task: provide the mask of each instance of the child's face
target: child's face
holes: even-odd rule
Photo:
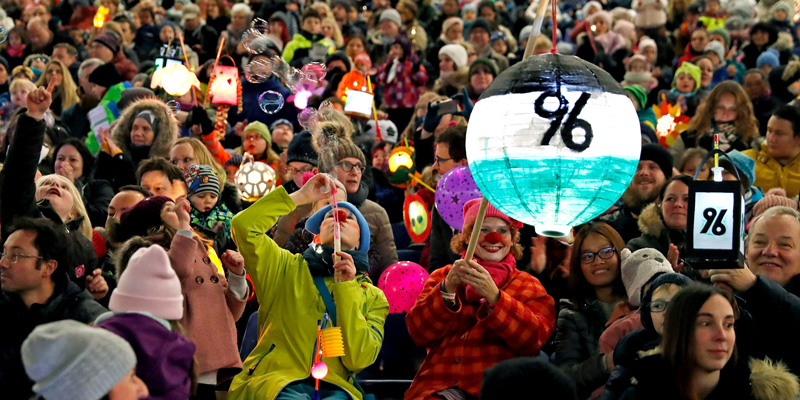
[[[694,91],[696,85],[695,81],[689,73],[681,73],[675,78],[677,79],[676,83],[676,87],[680,92],[685,93],[689,93]]]
[[[230,165],[225,165],[224,168],[226,175],[226,180],[228,183],[235,184],[235,176],[239,169],[239,167],[238,166]]]
[[[31,64],[31,68],[34,68],[40,71],[42,71],[46,68],[46,64],[43,60],[39,59],[35,59]]]
[[[647,72],[648,70],[647,66],[645,62],[640,60],[634,60],[636,61],[632,61],[629,65],[629,68],[630,72]]]
[[[787,16],[787,14],[785,10],[779,9],[774,13],[774,19],[778,21],[782,21],[786,20]]]
[[[334,29],[333,25],[329,23],[326,23],[321,25],[321,34],[327,38],[333,38],[334,34]]]
[[[669,283],[658,287],[653,293],[650,305],[648,307],[650,310],[650,314],[654,328],[660,335],[663,335],[663,325],[665,313],[663,310],[659,312],[653,312],[652,310],[654,301],[661,304],[666,303],[668,304],[672,297],[679,291],[681,287],[674,284]]]
[[[683,169],[681,170],[681,174],[690,176],[694,177],[695,174],[700,167],[700,163],[702,160],[702,156],[697,156],[688,160],[684,165]],[[703,165],[699,174],[698,175],[698,180],[704,180],[708,178],[710,172],[708,166]]]
[[[642,55],[646,58],[647,62],[652,63],[650,64],[655,63],[657,55],[656,50],[653,46],[648,46],[641,50],[641,55]]]
[[[709,86],[713,77],[714,69],[712,62],[706,58],[700,60],[695,64],[701,69],[701,87],[705,88]]]
[[[708,53],[704,55],[709,58],[712,64],[715,68],[715,69],[720,66],[721,61],[716,53],[717,52],[708,52]]]
[[[191,196],[190,201],[194,208],[201,212],[209,212],[217,204],[218,198],[218,194],[211,192],[204,192]]]
[[[161,29],[160,34],[160,38],[163,44],[164,43],[168,43],[172,41],[174,39],[175,35],[174,29],[170,26],[166,25]]]
[[[375,152],[372,159],[372,166],[381,169],[386,158],[385,157],[385,152],[382,150],[380,150]]]
[[[21,38],[15,33],[10,33],[8,37],[9,42],[11,46],[19,46],[23,43],[22,42]]]
[[[476,19],[476,11],[472,10],[468,10],[464,13],[463,20],[466,21],[471,21]]]
[[[27,103],[26,102],[27,95],[31,92],[30,87],[24,85],[16,88],[12,93],[11,101],[13,105],[20,107],[25,107]]]
[[[502,55],[505,55],[507,51],[507,45],[505,41],[503,40],[497,40],[492,44],[492,48],[497,52]]]
[[[396,59],[400,59],[403,57],[404,53],[402,46],[398,44],[393,44],[390,49],[390,56],[395,58]]]
[[[305,19],[302,24],[302,29],[312,34],[319,34],[321,31],[321,23],[320,19],[311,17]]]
[[[706,3],[706,13],[709,14],[717,14],[720,10],[720,4],[716,1],[711,1]]]

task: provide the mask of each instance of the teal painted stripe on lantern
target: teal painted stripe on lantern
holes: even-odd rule
[[[575,226],[595,218],[610,208],[618,200],[629,184],[636,170],[639,160],[612,156],[603,156],[588,158],[542,158],[532,159],[502,158],[478,160],[470,162],[469,166],[478,187],[495,207],[512,217],[530,225],[560,225]]]

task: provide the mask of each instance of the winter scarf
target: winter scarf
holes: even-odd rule
[[[303,253],[303,257],[307,262],[312,276],[320,276],[325,277],[334,275],[333,262],[333,247],[325,245],[318,245],[310,247]],[[363,274],[369,270],[368,253],[360,251],[342,250],[344,252],[352,256],[354,261],[357,273]]]
[[[218,201],[217,205],[207,212],[202,212],[193,207],[192,206],[190,214],[191,218],[191,224],[205,227],[217,232],[221,229],[224,229],[225,237],[229,239],[231,238],[231,232],[230,223],[234,215],[223,202]]]
[[[729,122],[725,123],[717,123],[713,122],[707,131],[712,138],[714,134],[719,134],[719,149],[723,151],[728,152],[731,148],[731,144],[739,140],[740,136],[736,128],[734,123]]]
[[[347,193],[347,201],[357,207],[361,206],[367,198],[369,190],[364,182],[360,182],[358,191],[354,193]]]
[[[516,268],[516,261],[510,252],[501,262],[489,262],[481,260],[477,262],[489,272],[497,287],[500,288],[506,283],[510,275]],[[470,286],[467,285],[465,289],[466,301],[471,302],[477,302],[481,300],[482,296],[474,289]],[[462,256],[462,259],[465,255],[465,251]]]

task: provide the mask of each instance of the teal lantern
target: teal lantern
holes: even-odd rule
[[[537,233],[548,236],[566,236],[571,228],[593,219],[611,207],[627,188],[637,168],[641,146],[641,136],[638,118],[632,103],[618,83],[605,71],[574,56],[546,54],[529,57],[499,75],[480,97],[472,112],[467,131],[466,147],[470,170],[479,189],[496,208],[517,220],[535,226]]]

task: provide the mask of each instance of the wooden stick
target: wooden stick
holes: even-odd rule
[[[524,53],[523,60],[533,55],[535,46],[536,39],[540,33],[543,22],[545,12],[548,4],[548,0],[539,0],[539,5],[536,16],[530,36],[529,36],[527,45]],[[553,29],[557,29],[554,26]]]
[[[181,33],[177,32],[181,47],[183,53],[186,66],[186,68],[190,70],[190,65],[188,59],[188,55],[186,51],[183,37]],[[197,101],[196,94],[194,86],[191,86],[193,97],[194,102],[196,105]]]
[[[412,174],[411,177],[413,179],[418,183],[425,187],[426,188],[433,193],[436,193],[436,190],[424,182],[419,178],[415,175]]]
[[[222,36],[221,41],[218,48],[218,53],[217,53],[214,66],[216,67],[218,64],[218,63],[225,40],[225,36]]]
[[[486,197],[482,197],[480,205],[473,228],[466,254],[464,258],[465,260],[470,261],[473,257],[478,238],[480,234],[481,228],[485,215],[488,205],[488,200]]]

